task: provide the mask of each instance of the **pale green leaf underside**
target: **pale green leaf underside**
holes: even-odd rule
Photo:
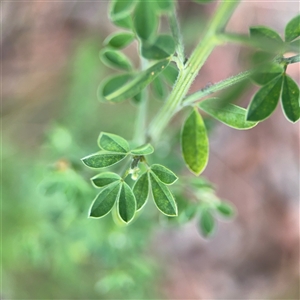
[[[137,211],[139,211],[145,205],[148,198],[149,190],[149,183],[148,174],[146,171],[145,173],[141,175],[135,183],[133,187],[133,192],[135,196],[137,204]]]
[[[107,151],[123,153],[128,153],[130,149],[129,146],[128,142],[123,138],[117,135],[108,133],[102,132],[99,137],[98,140],[98,146],[102,149]]]
[[[156,78],[156,76],[160,74],[168,65],[171,62],[167,59],[157,63],[146,70],[142,72],[141,72],[132,80],[128,83],[123,86],[119,89],[112,93],[108,95],[107,94],[106,100],[114,102],[118,102],[131,98],[137,94],[141,91]]]
[[[230,127],[237,129],[244,130],[252,128],[257,125],[257,122],[252,122],[246,121],[246,116],[247,110],[238,106],[228,103],[224,104],[224,102],[217,98],[212,98],[203,101],[199,103],[199,108],[201,109],[214,118]]]
[[[189,169],[198,176],[206,167],[208,161],[209,151],[209,143],[205,126],[203,120],[201,116],[195,107],[192,112],[188,117],[184,123],[181,135],[181,145],[183,157]]]
[[[153,172],[149,172],[149,175],[151,183],[151,188],[154,201],[158,209],[164,214],[168,216],[176,216],[178,215],[177,206],[173,196],[169,190],[156,176]]]
[[[87,166],[91,168],[103,168],[114,165],[115,164],[122,160],[126,157],[126,154],[122,153],[116,153],[105,151],[100,151],[98,152],[93,154],[82,158],[82,162]]]
[[[90,208],[89,215],[91,217],[96,218],[100,218],[106,215],[110,212],[114,205],[118,197],[121,185],[119,182],[115,182],[102,189],[100,192],[96,197],[93,202]]]
[[[154,151],[154,149],[151,144],[148,143],[148,144],[143,145],[132,150],[131,149],[131,154],[134,155],[149,155],[153,153]]]
[[[136,210],[136,200],[134,195],[131,189],[127,183],[123,181],[120,194],[118,201],[118,213],[120,217],[125,223],[129,223],[133,218],[135,214]]]
[[[111,172],[106,172],[99,174],[91,178],[91,180],[94,186],[96,187],[100,187],[100,188],[110,184],[116,181],[121,180],[121,178],[118,174]]]
[[[161,182],[165,184],[170,185],[174,183],[178,180],[178,177],[170,170],[162,165],[156,164],[155,164],[151,166],[151,170],[157,177]]]

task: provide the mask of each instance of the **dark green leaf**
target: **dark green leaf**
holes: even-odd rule
[[[188,117],[184,123],[181,135],[181,142],[182,152],[185,162],[190,170],[197,175],[201,173],[207,165],[209,152],[209,143],[205,126],[203,120],[201,116],[195,107],[192,112]]]
[[[106,99],[110,101],[117,102],[118,102],[131,98],[137,94],[141,91],[159,75],[168,65],[170,61],[167,59],[157,63],[146,70],[140,73],[132,80],[116,91],[107,96]]]
[[[158,18],[156,15],[154,5],[156,4],[150,1],[140,1],[136,6],[133,19],[135,31],[140,38],[144,40],[150,40],[153,36],[157,30],[158,24]]]
[[[132,65],[129,59],[122,53],[118,51],[114,50],[111,50],[105,49],[100,52],[100,58],[105,65],[111,68],[125,70],[125,71],[129,71],[132,70]]]
[[[272,63],[268,63],[264,65],[259,67],[258,69],[251,77],[254,81],[255,82],[260,85],[264,85],[276,77],[282,75],[284,71],[282,66],[278,64]]]
[[[96,197],[93,202],[90,208],[89,215],[90,217],[94,218],[98,218],[102,217],[106,215],[110,212],[114,205],[118,197],[121,186],[120,182],[115,182],[102,189],[100,192]]]
[[[148,144],[143,145],[132,150],[131,149],[131,154],[134,155],[148,155],[153,153],[154,151],[154,149],[151,144],[148,143]]]
[[[151,170],[157,177],[161,182],[165,184],[170,185],[174,183],[178,180],[178,177],[170,170],[162,165],[156,164],[155,164],[151,166]]]
[[[158,60],[163,59],[169,57],[174,54],[175,50],[175,43],[173,37],[168,35],[161,35],[157,37],[153,43],[150,43],[146,41],[142,41],[141,54],[144,58]]]
[[[120,88],[129,81],[130,78],[132,78],[132,75],[128,74],[121,74],[123,75],[119,75],[107,78],[104,82],[100,84],[97,93],[98,98],[101,102],[107,96]]]
[[[200,229],[204,237],[208,237],[212,235],[214,231],[215,227],[215,221],[209,209],[203,209],[200,219]]]
[[[94,154],[82,158],[82,162],[87,166],[91,168],[104,168],[115,164],[122,160],[126,157],[126,154],[122,153],[116,153],[105,151],[101,151]]]
[[[167,96],[167,93],[166,88],[164,83],[161,79],[159,75],[158,77],[156,77],[152,83],[152,87],[153,93],[156,98],[160,100],[165,100]]]
[[[141,91],[140,93],[139,93],[132,97],[132,100],[133,104],[139,105],[142,101],[143,97],[143,95]]]
[[[232,218],[236,213],[235,207],[231,204],[223,201],[219,203],[216,208],[218,213],[227,218]]]
[[[299,119],[300,115],[299,91],[299,88],[297,84],[292,78],[285,74],[283,77],[282,101],[282,106],[285,114],[288,120],[292,121],[290,122],[295,122]]]
[[[299,15],[295,17],[286,25],[285,32],[285,40],[286,42],[290,42],[295,39],[299,36],[300,36],[300,15]]]
[[[151,184],[152,193],[154,201],[158,209],[164,214],[168,216],[176,216],[178,215],[177,206],[172,194],[171,193],[167,187],[159,180],[153,172],[149,173]]]
[[[212,98],[200,102],[198,107],[216,119],[225,124],[233,128],[243,130],[252,128],[258,124],[256,122],[252,122],[246,121],[246,115],[247,111],[243,108],[229,103],[225,103],[221,100],[217,98]]]
[[[133,33],[125,32],[117,32],[119,33],[115,33],[109,36],[105,39],[104,44],[114,48],[119,49],[126,47],[128,45],[133,41],[135,37]]]
[[[127,183],[123,181],[121,191],[118,202],[118,213],[122,220],[126,223],[130,222],[133,218],[135,214],[136,210],[136,200],[134,195],[131,189]]]
[[[249,121],[261,121],[267,118],[272,114],[276,107],[279,99],[282,83],[282,76],[277,77],[261,88],[254,96],[248,108],[247,119]]]
[[[133,192],[135,196],[137,204],[137,211],[138,211],[145,205],[148,198],[149,190],[149,184],[148,173],[146,172],[142,175],[141,175],[135,183],[133,187]]]
[[[123,153],[128,153],[130,149],[127,141],[123,138],[117,135],[103,132],[101,132],[98,139],[98,144],[100,148],[107,151]]]
[[[172,10],[174,7],[174,0],[156,0],[157,7],[162,11],[172,11]]]
[[[112,183],[116,181],[121,180],[121,178],[118,174],[111,172],[105,172],[100,174],[99,174],[90,179],[91,180],[94,186],[99,187],[103,187]]]
[[[162,73],[162,75],[168,83],[172,86],[174,85],[177,79],[179,72],[178,68],[175,65],[171,64],[169,65],[168,65]]]

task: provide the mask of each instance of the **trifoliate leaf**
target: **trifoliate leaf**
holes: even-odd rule
[[[136,210],[136,200],[134,195],[129,185],[125,182],[123,182],[122,185],[120,194],[118,202],[118,213],[121,218],[125,223],[129,223],[133,218],[135,214]]]
[[[115,33],[109,36],[104,40],[104,44],[113,48],[120,49],[125,47],[131,43],[134,39],[135,37],[133,33],[125,32],[117,32],[119,33]]]
[[[157,177],[161,182],[165,184],[170,185],[174,183],[178,180],[178,177],[170,170],[162,165],[156,164],[155,164],[151,166],[151,170]]]
[[[117,135],[103,132],[101,132],[98,139],[98,146],[102,149],[108,151],[116,152],[121,153],[128,153],[130,149],[129,146],[128,142],[123,138]]]
[[[106,172],[99,174],[91,178],[91,180],[94,186],[99,187],[101,187],[100,188],[110,184],[116,181],[121,180],[121,178],[118,174],[111,172]]]
[[[151,188],[154,201],[158,209],[164,214],[168,216],[176,216],[178,215],[177,206],[173,196],[169,190],[156,176],[153,172],[150,172],[149,175],[151,183]]]
[[[201,116],[195,107],[192,112],[188,117],[185,122],[182,129],[181,138],[181,145],[183,157],[189,169],[198,176],[206,167],[208,161],[209,149],[209,143],[205,126],[203,120]]]
[[[143,145],[132,150],[129,152],[133,155],[142,155],[140,156],[152,154],[154,151],[154,149],[151,144],[148,143],[148,144]]]
[[[244,130],[252,128],[257,125],[257,122],[252,122],[246,121],[246,113],[247,113],[246,109],[240,107],[229,103],[225,103],[220,99],[216,98],[212,98],[200,102],[198,107],[216,119],[230,127],[237,129]]]
[[[208,237],[212,235],[214,231],[215,227],[215,221],[209,209],[203,209],[201,213],[200,220],[199,224],[201,232],[204,237]]]
[[[300,15],[299,15],[290,20],[290,22],[286,25],[285,32],[285,40],[286,42],[290,42],[294,40],[295,39],[300,36]]]
[[[121,185],[119,182],[115,182],[102,189],[100,192],[96,197],[93,202],[90,208],[89,215],[90,217],[94,218],[98,218],[102,217],[106,215],[110,212],[114,205],[119,195]]]
[[[126,153],[117,153],[105,151],[100,151],[98,152],[90,155],[83,158],[82,157],[82,162],[87,166],[91,168],[103,168],[114,165],[115,164],[122,160],[126,157]]]
[[[149,190],[149,184],[148,173],[146,172],[140,176],[135,183],[133,187],[133,192],[135,196],[137,204],[137,211],[139,211],[145,205],[148,198]]]
[[[100,53],[100,58],[103,63],[107,66],[111,68],[123,70],[128,71],[132,70],[132,65],[129,59],[122,53],[118,51],[114,50],[103,49]]]

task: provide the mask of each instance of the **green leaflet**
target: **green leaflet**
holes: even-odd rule
[[[118,197],[120,190],[121,185],[119,182],[115,182],[102,189],[100,192],[93,201],[89,211],[89,216],[93,218],[100,218],[106,215],[110,212],[114,205]]]
[[[115,164],[122,160],[126,157],[126,153],[116,153],[105,151],[99,151],[99,152],[92,154],[81,159],[83,163],[87,166],[91,168],[103,168],[114,165]]]
[[[261,121],[267,118],[272,114],[276,107],[279,99],[281,89],[282,81],[282,75],[274,79],[260,89],[254,96],[248,108],[247,119],[249,121]]]
[[[137,204],[137,211],[141,210],[146,203],[147,199],[148,199],[149,189],[149,185],[148,172],[145,172],[145,173],[141,175],[135,183],[133,187],[133,193],[134,193]]]
[[[152,90],[155,97],[156,98],[163,101],[164,100],[165,100],[167,96],[167,92],[166,87],[164,83],[161,79],[161,76],[158,76],[153,80],[152,85]]]
[[[194,173],[198,175],[203,171],[206,166],[208,161],[209,151],[209,143],[205,126],[203,120],[201,116],[195,107],[192,112],[188,117],[185,122],[182,129],[181,138],[181,145],[183,157],[189,169]]]
[[[252,76],[251,74],[251,79],[256,83],[260,85],[264,85],[271,81],[273,79],[283,74],[284,70],[282,66],[278,64],[272,63],[268,63],[264,65],[259,67],[259,68]]]
[[[281,100],[282,102],[282,106],[285,114],[288,120],[292,122],[297,122],[300,116],[299,95],[299,88],[296,82],[289,76],[285,74],[283,77],[283,84]]]
[[[104,50],[100,51],[100,58],[103,63],[107,66],[111,68],[118,69],[126,71],[131,71],[132,69],[132,65],[129,59],[122,53],[118,51],[114,50],[102,49]]]
[[[151,188],[154,201],[158,209],[164,214],[168,216],[177,216],[178,214],[177,205],[175,201],[173,196],[167,187],[161,182],[160,181],[153,172],[150,172],[149,175],[151,183]]]
[[[133,26],[132,17],[131,15],[128,15],[122,18],[118,19],[116,19],[112,20],[113,23],[118,26],[124,28],[131,30],[132,30]]]
[[[146,70],[140,73],[132,80],[128,83],[126,84],[116,91],[110,94],[106,97],[107,100],[115,102],[118,102],[131,98],[137,94],[141,91],[159,75],[168,65],[170,61],[167,59],[157,63]]]
[[[172,11],[172,10],[174,7],[174,0],[157,0],[155,1],[159,10],[164,11]]]
[[[202,4],[206,4],[215,1],[213,0],[193,0],[194,2]]]
[[[118,213],[120,217],[125,223],[129,223],[133,218],[135,214],[136,210],[136,200],[134,195],[131,189],[127,183],[123,181],[120,194],[118,201],[117,208],[118,206]]]
[[[290,42],[297,38],[299,35],[300,37],[300,15],[299,15],[290,20],[289,22],[286,26],[285,31],[285,40],[286,42]]]
[[[208,237],[212,235],[215,229],[215,221],[209,209],[203,209],[201,213],[199,224],[200,229],[204,237]]]
[[[154,149],[151,144],[148,143],[148,144],[143,145],[132,150],[129,152],[133,155],[148,155],[153,153],[154,151]]]
[[[175,65],[171,64],[169,65],[168,65],[162,73],[162,75],[168,84],[172,86],[174,85],[177,79],[179,72],[179,71]]]
[[[293,42],[292,41],[290,45],[291,51],[293,51],[299,53],[300,53],[300,39],[298,39],[294,41]]]
[[[158,26],[158,17],[156,16],[155,7],[155,3],[150,1],[139,1],[136,6],[134,13],[133,21],[135,30],[138,36],[143,40],[149,40],[153,37],[157,30]]]
[[[114,92],[120,88],[129,81],[132,77],[132,75],[130,74],[123,74],[115,76],[114,76],[107,78],[104,82],[100,84],[97,92],[98,100],[102,101],[105,100],[105,97]]]
[[[216,211],[221,215],[224,217],[228,218],[232,218],[236,213],[235,207],[231,204],[227,202],[221,201],[216,207]]]
[[[118,174],[111,172],[106,172],[99,174],[91,178],[91,180],[94,186],[97,187],[103,187],[112,183],[116,181],[122,180],[121,179],[121,178]]]
[[[104,40],[104,44],[109,46],[113,48],[120,49],[125,47],[131,43],[134,39],[135,37],[133,33],[127,32],[117,32],[119,33],[115,33],[109,36]]]
[[[142,44],[141,49],[141,54],[144,58],[158,60],[163,59],[169,57],[174,54],[175,50],[175,42],[172,36],[168,35],[159,35],[152,44],[148,42],[143,40]]]
[[[133,0],[129,0],[125,1],[121,0],[115,0],[111,1],[111,7],[110,5],[109,15],[111,19],[113,22],[124,19],[125,18],[129,16],[131,12],[135,1]]]
[[[130,149],[127,141],[121,137],[117,135],[103,132],[101,133],[100,134],[98,140],[98,146],[102,149],[108,151],[117,152],[126,154],[128,153]]]
[[[174,183],[178,180],[178,177],[170,170],[162,165],[156,164],[155,164],[151,166],[151,170],[157,177],[161,182],[165,184],[170,185]]]
[[[246,113],[247,113],[246,109],[240,107],[229,103],[225,103],[221,100],[217,98],[212,98],[199,102],[199,108],[216,119],[225,124],[233,128],[237,129],[244,130],[252,128],[257,125],[257,122],[252,122],[246,121]]]

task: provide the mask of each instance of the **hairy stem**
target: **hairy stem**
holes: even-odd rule
[[[177,111],[180,106],[183,99],[188,91],[199,71],[214,48],[218,44],[218,40],[216,37],[219,32],[223,30],[230,18],[240,0],[236,1],[222,1],[207,28],[204,36],[193,52],[186,64],[184,69],[179,71],[178,78],[169,97],[157,115],[152,121],[149,128],[148,135],[149,138],[154,141],[158,139],[162,131],[169,122],[172,117]]]

